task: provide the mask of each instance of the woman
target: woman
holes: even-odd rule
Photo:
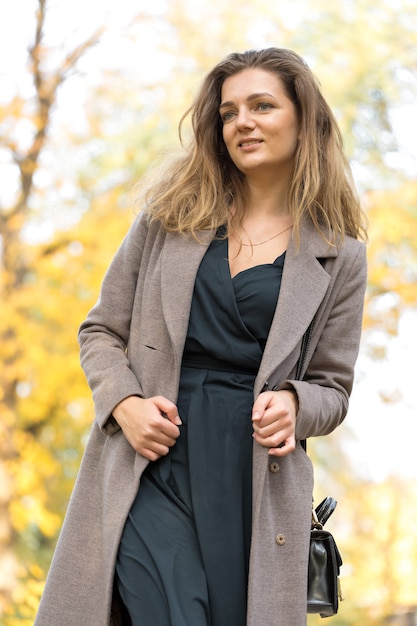
[[[300,441],[331,432],[345,418],[359,344],[366,275],[363,216],[355,193],[337,125],[310,70],[299,56],[288,50],[274,48],[229,55],[208,74],[190,110],[194,135],[185,155],[173,161],[146,195],[146,207],[133,225],[106,274],[99,300],[80,328],[81,360],[95,399],[96,417],[57,548],[36,622],[37,626],[121,623],[150,626],[301,626],[306,623],[306,588],[313,480],[311,464]],[[302,380],[294,380],[302,337],[314,319]]]

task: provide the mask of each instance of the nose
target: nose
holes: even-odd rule
[[[239,109],[236,119],[236,126],[239,130],[250,129],[255,129],[256,123],[250,112],[245,106]]]

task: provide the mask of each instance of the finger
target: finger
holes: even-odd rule
[[[283,444],[285,440],[286,436],[284,432],[280,431],[275,433],[271,436],[267,437],[263,437],[254,432],[253,436],[256,442],[264,447],[271,448],[275,448]]]
[[[178,426],[182,424],[182,422],[178,414],[178,410],[175,404],[170,401],[162,396],[158,396],[154,398],[155,404],[158,408],[164,415],[169,420],[173,423]]]
[[[254,437],[257,442],[266,447],[277,447],[283,442],[287,440],[292,436],[294,436],[294,426],[291,420],[281,419],[270,424],[270,425],[262,427],[257,424],[253,424],[254,432]]]
[[[263,416],[265,411],[269,405],[273,396],[271,392],[263,392],[258,396],[253,405],[252,414],[252,421],[257,422],[261,420]]]
[[[154,460],[159,457],[167,455],[171,447],[175,445],[177,439],[173,438],[166,437],[159,432],[155,438],[150,438],[142,439],[141,443],[137,442],[133,446],[135,450],[150,460]],[[156,457],[151,459],[150,456]]]
[[[295,437],[290,435],[283,443],[283,444],[276,447],[273,447],[268,450],[268,454],[271,456],[282,457],[287,455],[291,453],[295,450],[296,446]]]
[[[175,440],[179,437],[180,433],[179,426],[173,423],[168,419],[162,418],[161,422],[158,426],[157,430],[155,434],[157,440],[159,441],[161,439],[158,436],[158,434],[166,438],[173,439],[175,444]]]
[[[275,433],[287,430],[287,434],[289,434],[290,430],[293,426],[293,422],[289,413],[285,411],[281,412],[271,411],[268,410],[258,422],[253,422],[253,428],[256,433],[262,437],[266,438],[271,436]]]
[[[157,450],[157,451],[151,448],[141,448],[137,450],[136,451],[150,461],[155,461],[169,453],[169,448],[167,447],[162,447]]]
[[[278,427],[276,421],[274,421],[269,424],[265,426],[255,422],[253,424],[253,430],[260,438],[265,439],[272,436],[277,433]],[[282,431],[282,428],[278,429]]]
[[[125,434],[133,448],[138,452],[142,454],[144,450],[150,449],[159,451],[158,446],[168,447],[172,447],[175,443],[180,433],[179,427],[173,424],[168,420],[159,415],[154,420],[146,424],[140,429],[135,428],[125,432]]]
[[[174,406],[173,408],[168,411],[165,412],[165,416],[174,424],[179,427],[182,423],[182,422],[178,413],[177,407]]]

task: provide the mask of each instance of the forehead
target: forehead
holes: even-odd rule
[[[254,93],[269,93],[274,96],[286,96],[286,90],[283,82],[277,74],[271,71],[259,68],[249,68],[235,74],[225,79],[222,86],[221,95],[221,101],[229,100],[244,99]]]

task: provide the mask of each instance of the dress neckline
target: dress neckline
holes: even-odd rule
[[[285,260],[286,250],[278,256],[276,258],[272,263],[261,263],[242,270],[237,273],[233,276],[230,269],[229,256],[229,250],[228,241],[229,243],[228,237],[224,239],[227,252],[226,257],[227,264],[230,277],[232,281],[239,276],[248,272],[251,270],[255,270],[259,268],[266,267],[271,267],[275,265],[277,266],[282,264],[281,263]]]

